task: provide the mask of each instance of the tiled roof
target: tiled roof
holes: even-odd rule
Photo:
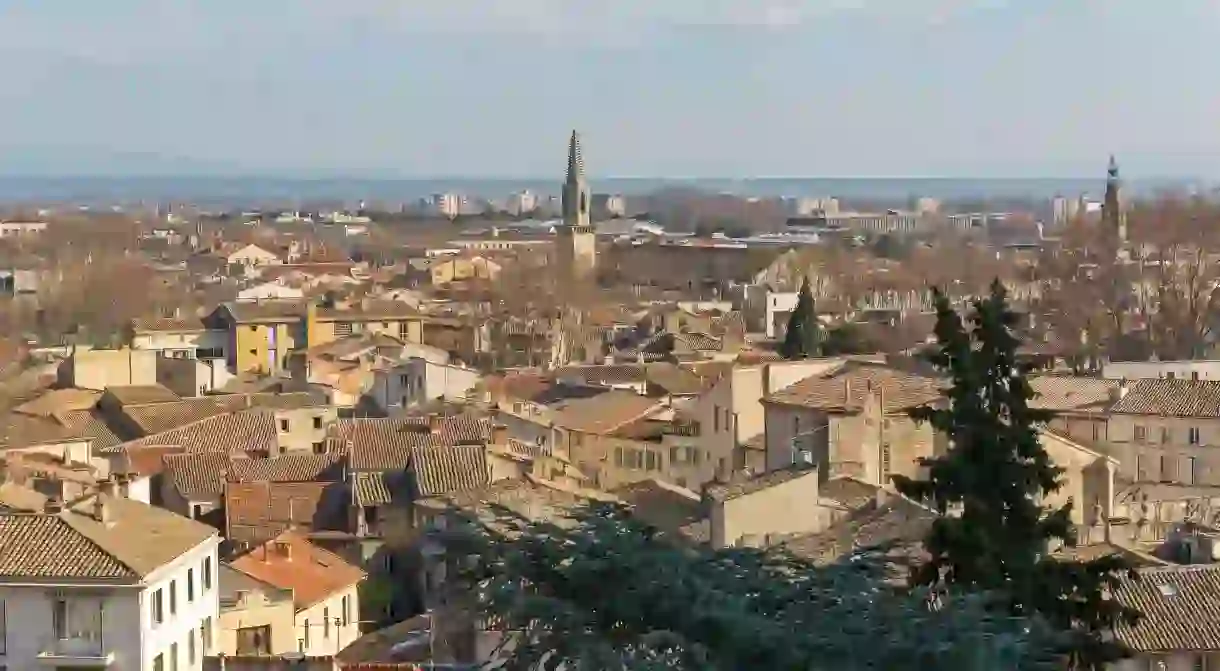
[[[336,481],[342,479],[342,469],[346,458],[342,455],[333,453],[315,454],[310,453],[300,454],[290,453],[268,458],[235,457],[230,460],[231,465],[228,471],[228,480],[236,482],[291,482]]]
[[[270,393],[228,394],[184,399],[170,403],[163,403],[152,406],[125,407],[122,413],[145,435],[181,427],[210,417],[251,408],[295,409],[325,405],[325,401],[308,392]]]
[[[71,431],[81,436],[91,439],[90,447],[94,450],[99,450],[117,445],[124,441],[106,422],[102,415],[97,410],[75,410],[56,414],[58,418]]]
[[[413,476],[414,492],[417,497],[430,497],[485,487],[490,481],[490,470],[484,445],[456,445],[413,448],[411,452],[409,468]]]
[[[237,542],[260,542],[272,538],[294,527],[306,530],[324,530],[333,526],[334,516],[347,511],[338,509],[338,504],[345,503],[347,498],[344,483],[318,482],[271,483],[259,482],[255,483],[225,483],[224,488],[224,501],[228,539]]]
[[[66,578],[135,579],[145,577],[217,535],[215,529],[160,508],[129,499],[102,495],[106,506],[110,506],[109,519],[105,524],[93,515],[95,497],[90,497],[57,514],[23,513],[0,514],[0,575],[8,577],[43,578]]]
[[[286,532],[268,540],[258,547],[229,562],[231,568],[278,588],[292,590],[294,604],[298,612],[353,586],[365,577],[364,571],[348,563],[338,556],[310,542],[298,533]]]
[[[1124,579],[1114,593],[1117,600],[1142,612],[1144,616],[1139,625],[1116,627],[1116,638],[1138,652],[1196,652],[1220,650],[1220,566],[1204,565],[1149,568],[1137,569],[1139,580]]]
[[[242,302],[234,301],[223,304],[223,308],[232,316],[233,320],[239,323],[250,322],[287,322],[301,319],[305,316],[306,308],[306,302],[297,300],[276,300],[272,301]]]
[[[107,387],[104,395],[112,398],[122,406],[128,406],[147,405],[180,401],[181,397],[162,385],[123,385]]]
[[[79,432],[73,430],[56,419],[16,413],[9,413],[0,417],[0,449],[9,448],[18,448],[75,441],[82,438]]]
[[[125,446],[143,447],[152,446],[167,446],[180,447],[189,452],[226,452],[273,453],[278,444],[278,434],[276,429],[274,412],[266,409],[257,408],[239,412],[212,417],[181,427],[146,436],[110,449],[117,450]]]
[[[357,504],[361,506],[379,506],[391,503],[394,499],[394,492],[398,483],[401,478],[400,474],[385,472],[364,472],[354,474],[354,497]]]
[[[614,390],[589,398],[572,399],[559,406],[552,420],[555,426],[571,430],[596,434],[608,434],[619,428],[643,417],[661,406],[656,399],[648,398],[628,391]]]
[[[158,332],[163,333],[186,333],[207,330],[201,318],[195,317],[193,318],[138,318],[133,320],[132,325],[134,331],[138,333]]]
[[[861,364],[850,364],[829,373],[810,376],[771,394],[766,398],[769,402],[820,409],[830,412],[858,412],[862,410],[869,394],[880,393],[884,400],[884,413],[895,413],[936,401],[942,397],[941,383],[936,380],[880,366]]]
[[[26,402],[14,408],[15,412],[31,415],[48,417],[66,412],[85,410],[92,408],[103,393],[97,391],[72,388],[50,390],[34,399]]]
[[[1156,415],[1176,417],[1197,417],[1220,418],[1220,381],[1175,379],[1142,379],[1130,383],[1128,390],[1112,408],[1110,412],[1122,414]]]
[[[698,542],[710,541],[709,526],[704,518],[702,500],[695,493],[655,480],[643,480],[613,490],[609,493],[632,507],[633,514],[641,520],[662,531],[676,534]]]
[[[343,449],[350,454],[352,469],[359,471],[377,471],[402,470],[409,462],[412,448],[464,444],[484,444],[490,437],[490,423],[482,419],[466,416],[452,416],[430,421],[427,417],[348,419],[337,420],[331,429],[332,440],[349,446]]]
[[[874,502],[879,491],[879,487],[851,477],[835,477],[822,484],[819,490],[819,496],[840,503],[846,508],[854,510]]]
[[[646,363],[647,379],[648,383],[671,395],[695,395],[701,392],[706,384],[703,378],[686,368],[668,362]]]
[[[816,473],[816,468],[799,464],[788,468],[771,471],[761,475],[728,483],[720,483],[708,485],[705,490],[707,495],[714,500],[721,501],[729,500],[750,494]]]
[[[822,532],[794,538],[785,544],[786,548],[796,555],[822,562],[833,562],[857,552],[883,546],[895,557],[910,557],[922,551],[922,544],[936,516],[934,512],[903,497],[895,495],[880,506],[867,505]]]
[[[439,512],[456,509],[472,513],[486,513],[495,507],[502,507],[531,519],[549,519],[560,516],[573,507],[588,502],[588,498],[576,493],[552,487],[526,479],[506,479],[493,482],[486,486],[449,495],[432,497],[417,501],[417,505],[424,509]]]
[[[225,476],[230,464],[229,454],[221,452],[198,452],[186,454],[168,454],[163,456],[164,470],[169,482],[181,496],[189,501],[216,501],[222,496]]]
[[[555,378],[563,380],[574,379],[586,383],[609,385],[643,383],[646,378],[646,367],[639,364],[614,364],[612,365],[585,365],[561,367],[554,372]]]
[[[1120,383],[1116,380],[1080,376],[1058,375],[1036,375],[1028,379],[1031,389],[1039,395],[1031,401],[1029,406],[1058,412],[1071,411],[1101,411],[1116,401]]]
[[[165,470],[165,457],[169,455],[178,455],[183,453],[182,449],[177,447],[163,447],[125,447],[117,454],[121,458],[122,468],[114,469],[119,472],[124,472],[143,477],[149,477],[161,473]]]

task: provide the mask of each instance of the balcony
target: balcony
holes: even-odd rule
[[[100,669],[110,666],[114,660],[114,652],[106,648],[101,632],[77,632],[50,636],[43,641],[38,658],[44,664],[58,668]]]

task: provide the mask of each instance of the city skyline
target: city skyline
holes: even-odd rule
[[[1185,73],[1220,53],[1220,15],[1213,2],[1150,9],[1131,0],[1105,3],[971,1],[918,2],[779,0],[748,5],[723,2],[624,3],[576,11],[572,2],[532,0],[492,9],[469,2],[268,2],[252,7],[229,0],[175,4],[128,0],[71,8],[22,0],[0,8],[0,103],[0,175],[104,174],[345,176],[416,179],[454,177],[548,178],[571,128],[579,128],[590,156],[590,179],[617,177],[1093,177],[1103,174],[1107,155],[1117,153],[1126,177],[1220,177],[1220,133],[1211,121],[1220,109],[1220,95]]]

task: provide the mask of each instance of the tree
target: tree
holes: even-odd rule
[[[823,356],[837,356],[851,354],[869,354],[881,351],[881,346],[858,324],[851,322],[846,322],[829,330],[820,350]]]
[[[940,513],[925,543],[930,559],[912,574],[914,585],[950,585],[970,590],[992,590],[1006,594],[1000,604],[1011,613],[1042,618],[1057,630],[1071,635],[1064,652],[1076,669],[1102,669],[1105,663],[1124,656],[1121,645],[1107,640],[1106,634],[1118,623],[1134,623],[1139,614],[1102,595],[1116,585],[1123,565],[1115,556],[1078,564],[1046,557],[1052,543],[1068,541],[1073,532],[1070,518],[1071,502],[1053,510],[1044,510],[1039,501],[1059,489],[1062,470],[1054,465],[1039,439],[1039,427],[1051,418],[1049,413],[1028,406],[1034,395],[1026,379],[1028,367],[1017,360],[1018,338],[1012,333],[1019,317],[1009,309],[1004,286],[997,279],[986,298],[974,301],[966,324],[943,293],[935,291],[937,348],[928,359],[950,379],[947,407],[922,407],[911,414],[949,439],[952,447],[943,455],[926,460],[927,479],[895,478],[902,494],[932,503]]]
[[[451,525],[443,539],[450,552],[466,556],[458,587],[444,599],[454,616],[474,610],[509,632],[499,650],[505,671],[548,669],[601,671],[668,669],[709,671],[747,669],[834,671],[951,669],[962,671],[1057,668],[1055,634],[1035,620],[986,611],[983,597],[949,591],[937,605],[930,605],[926,591],[910,592],[888,586],[872,556],[864,554],[844,563],[822,567],[781,552],[734,548],[715,550],[682,546],[631,516],[627,509],[611,504],[592,504],[556,521],[530,521],[501,509],[495,519]]]
[[[816,312],[809,280],[806,275],[799,290],[797,303],[789,318],[784,340],[779,351],[787,359],[802,359],[820,356],[823,334]]]

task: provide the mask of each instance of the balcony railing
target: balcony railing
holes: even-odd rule
[[[40,648],[39,658],[60,667],[77,665],[109,665],[113,661],[114,653],[106,648],[104,637],[100,633],[93,630],[52,635],[44,639]]]

